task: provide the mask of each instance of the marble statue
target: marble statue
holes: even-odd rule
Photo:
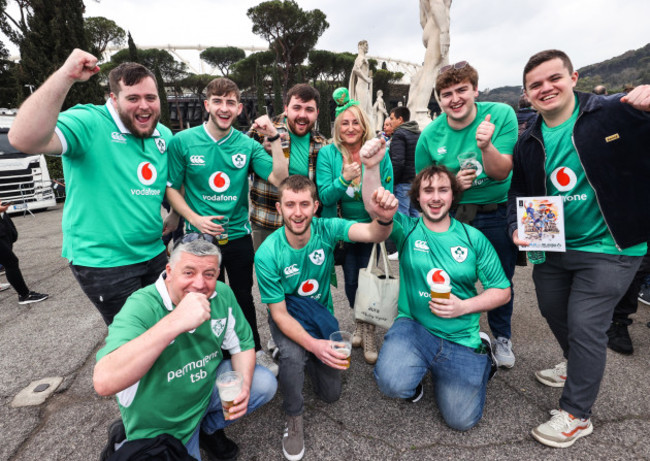
[[[374,121],[374,125],[375,131],[382,131],[385,118],[388,117],[388,114],[385,103],[383,99],[383,90],[378,90],[376,94],[376,99],[373,107]]]
[[[359,105],[370,118],[372,115],[372,79],[368,61],[366,57],[368,50],[368,43],[365,39],[358,43],[358,54],[355,60],[353,69],[350,77],[349,88],[350,97],[359,102]]]
[[[452,0],[420,0],[420,22],[423,29],[423,43],[426,49],[423,66],[416,74],[411,81],[407,106],[411,113],[411,118],[417,120],[421,129],[432,120],[427,113],[427,108],[438,73],[439,68],[448,64],[448,56],[450,44],[450,9]]]

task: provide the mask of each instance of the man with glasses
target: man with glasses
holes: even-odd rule
[[[229,283],[252,329],[258,361],[277,374],[277,366],[261,349],[252,292],[254,254],[249,217],[249,175],[253,171],[261,177],[276,185],[288,175],[288,163],[282,151],[279,133],[266,115],[257,119],[252,126],[271,142],[272,157],[267,154],[262,145],[233,128],[233,124],[242,109],[239,89],[234,82],[226,78],[217,78],[210,82],[206,88],[205,107],[209,114],[209,120],[202,125],[178,133],[170,143],[169,178],[167,190],[167,198],[176,211],[186,219],[186,231],[203,233],[215,236],[220,235],[225,229],[221,218],[228,217],[228,241],[220,246],[223,256],[223,269],[220,274],[220,280],[225,280],[224,271],[228,274]]]
[[[515,112],[510,106],[501,103],[475,102],[478,95],[478,73],[468,62],[463,61],[442,67],[436,81],[435,90],[444,113],[423,130],[416,147],[415,160],[416,171],[419,172],[430,165],[443,165],[455,174],[463,194],[453,215],[456,219],[479,229],[494,246],[507,277],[511,284],[517,257],[517,249],[513,244],[507,231],[506,212],[507,193],[509,188],[512,168],[512,151],[517,140],[518,128]],[[488,312],[488,322],[495,338],[495,356],[499,366],[511,368],[515,362],[511,339],[511,320],[513,308],[513,295],[507,303]]]
[[[154,282],[166,266],[167,256],[161,239],[163,226],[161,207],[167,176],[167,145],[172,135],[169,129],[158,123],[160,116],[160,103],[155,76],[148,68],[136,63],[123,63],[109,73],[110,96],[105,105],[79,105],[60,113],[67,94],[75,83],[86,81],[99,71],[96,57],[76,48],[61,67],[23,103],[9,133],[9,141],[23,153],[61,155],[64,174],[67,180],[67,196],[63,212],[63,239],[62,256],[70,261],[70,268],[85,293],[109,325],[128,297],[135,291]]]

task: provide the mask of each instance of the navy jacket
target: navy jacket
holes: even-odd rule
[[[420,135],[420,131],[416,121],[408,121],[399,126],[395,131],[391,140],[389,151],[390,158],[393,168],[394,184],[411,183],[415,176],[415,149]]]
[[[573,133],[573,142],[589,183],[595,191],[599,208],[617,246],[623,249],[647,241],[650,236],[650,113],[640,111],[619,101],[623,94],[605,96],[576,92],[580,107]],[[516,204],[514,199],[518,196],[547,196],[545,163],[546,155],[541,129],[542,116],[520,136],[513,153],[513,174],[508,197],[508,228],[510,236],[517,227]]]

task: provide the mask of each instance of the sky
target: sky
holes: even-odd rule
[[[640,48],[650,42],[647,22],[650,15],[650,0],[627,0],[623,2],[594,0],[453,0],[451,8],[451,33],[450,62],[468,60],[479,71],[479,90],[508,85],[521,85],[521,72],[529,56],[544,49],[557,48],[564,50],[571,58],[576,68],[603,61],[631,50]],[[103,16],[113,20],[125,30],[129,30],[138,46],[189,45],[217,46],[266,47],[268,43],[252,33],[252,24],[246,14],[247,10],[261,2],[250,0],[157,0],[154,4],[137,0],[85,0],[87,16]],[[421,40],[422,32],[419,22],[419,0],[296,0],[303,10],[319,9],[324,12],[330,25],[317,43],[316,48],[339,52],[348,51],[356,54],[358,40],[368,39],[370,56],[391,58],[421,64],[425,50]]]

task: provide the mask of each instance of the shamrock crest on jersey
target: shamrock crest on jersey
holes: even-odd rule
[[[325,260],[325,254],[322,248],[317,250],[316,250],[309,254],[309,257],[312,262],[313,263],[317,265],[322,265]]]
[[[233,154],[232,159],[233,165],[237,168],[243,168],[246,164],[246,159],[247,159],[246,155],[245,155],[241,153],[238,153],[234,155]]]
[[[211,319],[211,328],[216,337],[219,337],[223,332],[225,328],[226,324],[226,320],[227,319],[224,318],[220,319]]]
[[[451,247],[450,250],[452,256],[457,262],[461,263],[466,260],[466,259],[468,255],[468,249],[464,247],[460,246],[454,246],[456,247]]]

